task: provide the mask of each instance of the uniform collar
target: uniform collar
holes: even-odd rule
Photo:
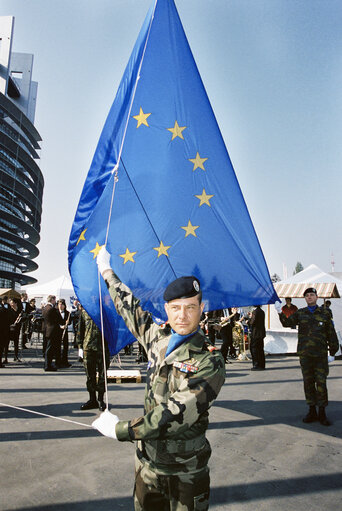
[[[196,352],[200,352],[202,351],[205,339],[204,335],[200,331],[196,333],[185,342],[178,347],[174,350],[164,359],[163,363],[171,364],[175,360],[181,361],[188,360],[191,356],[190,351]]]

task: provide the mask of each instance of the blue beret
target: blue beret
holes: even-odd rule
[[[163,297],[166,302],[176,299],[181,298],[189,298],[197,295],[200,291],[200,282],[196,277],[192,276],[185,276],[177,279],[170,283],[165,290]]]
[[[304,296],[308,293],[313,293],[317,295],[317,292],[315,288],[311,287],[308,288],[304,291],[303,296],[306,297]]]

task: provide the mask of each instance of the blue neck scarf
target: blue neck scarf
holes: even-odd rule
[[[186,335],[181,335],[172,330],[172,334],[170,339],[168,345],[165,356],[166,357],[179,346],[188,339],[198,332],[198,328],[196,331]]]
[[[308,306],[309,311],[312,313],[316,310],[317,306],[317,305],[313,306]]]

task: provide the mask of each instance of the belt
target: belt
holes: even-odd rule
[[[184,453],[193,451],[201,449],[205,445],[206,441],[205,435],[201,435],[192,439],[184,440],[174,440],[170,439],[162,440],[149,440],[144,442],[147,448],[150,447],[154,448],[157,452],[162,453],[171,453],[169,454],[178,453]]]

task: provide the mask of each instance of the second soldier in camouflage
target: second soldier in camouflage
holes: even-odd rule
[[[299,356],[303,377],[306,401],[309,406],[309,413],[304,417],[303,422],[310,423],[318,420],[324,425],[329,425],[330,423],[326,417],[325,408],[328,404],[328,398],[326,380],[329,372],[328,365],[328,349],[331,355],[335,355],[338,349],[338,340],[330,314],[325,308],[317,306],[317,291],[313,288],[307,288],[303,294],[308,306],[300,309],[287,318],[283,312],[279,313],[279,318],[283,326],[288,327],[292,327],[298,324],[298,341],[297,352]],[[318,416],[317,413],[316,406],[318,406]]]

